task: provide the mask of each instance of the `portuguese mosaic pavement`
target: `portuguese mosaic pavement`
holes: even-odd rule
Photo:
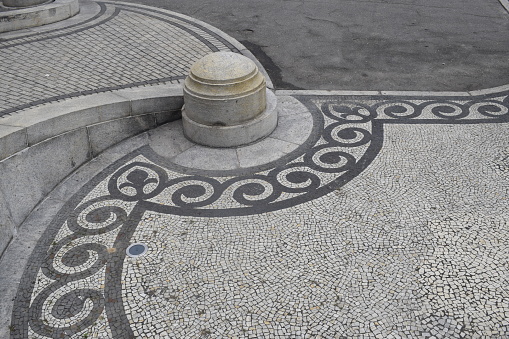
[[[263,159],[256,164],[242,161],[242,156],[255,145],[229,150],[238,160],[232,168],[192,166],[181,159],[193,146],[165,154],[160,142],[170,129],[182,138],[179,120],[147,133],[142,145],[131,140],[123,142],[124,155],[88,181],[55,215],[29,258],[14,302],[9,335],[14,338],[509,338],[509,180],[509,91],[475,96],[360,96],[302,95],[278,96],[281,123],[272,138],[277,146],[259,151]],[[118,25],[108,31],[107,24],[122,17],[122,29],[129,29],[129,20],[140,20],[136,9],[102,3],[102,17],[110,13],[101,34],[115,36]],[[149,79],[166,79],[182,76],[187,64],[213,48],[201,38],[190,39],[198,52],[189,57],[178,71],[170,65]],[[126,249],[133,243],[145,243],[149,251],[135,259],[126,255]],[[138,68],[127,82],[134,86],[150,73]],[[173,25],[166,16],[157,16],[149,25]],[[229,48],[224,41],[207,33],[217,48]],[[101,77],[96,88],[104,88],[116,82]],[[36,42],[30,37],[18,47]],[[187,27],[185,34],[201,29]],[[77,39],[55,34],[57,39]]]

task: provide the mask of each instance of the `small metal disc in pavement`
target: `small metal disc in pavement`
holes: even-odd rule
[[[135,244],[131,244],[126,250],[126,254],[130,257],[134,257],[133,258],[141,256],[147,252],[148,248],[145,244],[139,243],[133,243]]]

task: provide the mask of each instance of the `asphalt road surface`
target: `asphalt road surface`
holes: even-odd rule
[[[277,88],[282,89],[392,90],[464,91],[492,87],[509,83],[509,14],[497,0],[387,0],[373,1],[351,0],[315,0],[311,1],[271,0],[129,0],[186,14],[216,26],[243,43],[256,55],[268,70]]]

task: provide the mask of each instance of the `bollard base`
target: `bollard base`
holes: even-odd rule
[[[188,139],[198,144],[211,147],[234,147],[249,144],[257,141],[271,134],[276,127],[278,118],[276,108],[277,100],[275,94],[266,88],[266,109],[256,117],[248,122],[239,125],[223,126],[205,125],[192,120],[186,113],[185,106],[182,111],[182,117],[184,133]]]

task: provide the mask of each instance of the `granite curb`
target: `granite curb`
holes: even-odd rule
[[[499,0],[499,1],[504,8],[509,12],[509,1],[507,0]]]
[[[80,10],[78,0],[56,0],[47,4],[12,10],[0,13],[0,33],[7,32],[44,25],[53,23],[64,20],[78,14]]]
[[[67,199],[75,194],[95,176],[111,164],[123,157],[133,149],[143,146],[147,141],[148,135],[144,133],[115,145],[74,171],[66,178],[60,181],[49,195],[43,198],[41,202],[35,207],[22,224],[17,237],[10,243],[9,248],[0,258],[0,268],[4,274],[0,275],[0,294],[5,302],[0,308],[0,338],[6,338],[10,337],[9,328],[13,305],[12,301],[15,297],[24,270],[19,268],[26,266],[33,250],[40,238],[46,230],[47,226],[61,208],[65,206]]]
[[[436,92],[428,91],[367,91],[333,90],[335,91],[327,90],[276,90],[276,95],[302,95],[325,96],[386,96],[390,97],[395,96],[428,97],[430,96],[441,97],[467,97],[487,95],[509,90],[509,84],[506,85],[478,90],[468,91],[469,92],[439,91]]]
[[[180,118],[181,108],[183,104],[182,89],[179,85],[159,85],[154,86],[121,90],[114,93],[104,93],[67,100],[53,104],[41,106],[3,118],[0,122],[0,169],[2,173],[0,180],[0,226],[0,253],[4,251],[22,223],[31,212],[60,182],[79,167],[105,150],[123,140],[163,124]]]

